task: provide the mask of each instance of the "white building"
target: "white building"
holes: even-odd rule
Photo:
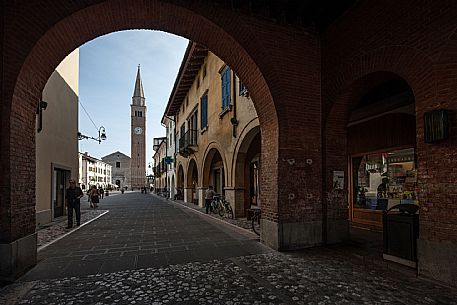
[[[47,82],[42,94],[42,102],[37,114],[36,147],[36,220],[37,226],[49,223],[58,217],[66,215],[65,192],[70,178],[77,178],[78,172],[78,140],[76,136],[78,129],[79,60],[79,49],[76,49],[63,60],[51,75]]]
[[[87,152],[85,153],[79,153],[79,183],[82,189],[86,191],[89,186],[95,185],[102,188],[106,189],[111,186],[112,176],[112,166],[96,158],[89,156]]]

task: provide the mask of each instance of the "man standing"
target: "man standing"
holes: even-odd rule
[[[206,213],[207,215],[210,210],[212,212],[211,202],[212,202],[216,193],[215,192],[213,189],[213,186],[210,185],[206,191],[205,194],[205,201]]]
[[[80,210],[80,198],[84,197],[83,196],[83,193],[80,187],[75,185],[77,184],[76,183],[74,179],[70,179],[69,184],[70,184],[69,188],[66,189],[66,197],[65,195],[66,200],[68,215],[68,224],[67,229],[72,228],[73,224],[73,209],[75,210],[76,218],[76,225],[79,226],[80,224],[81,213]]]

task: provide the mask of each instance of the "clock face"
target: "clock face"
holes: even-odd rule
[[[135,134],[139,135],[142,134],[142,128],[140,127],[136,127],[134,130]]]

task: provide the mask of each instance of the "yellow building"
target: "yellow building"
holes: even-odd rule
[[[79,62],[79,49],[76,49],[62,61],[52,74],[43,90],[41,108],[37,110],[36,157],[36,225],[47,224],[57,217],[66,215],[65,198],[65,190],[68,186],[68,180],[72,178],[78,180],[79,169],[78,162],[78,141],[77,137],[78,127]]]
[[[190,41],[172,91],[164,116],[173,117],[176,123],[176,165],[176,189],[183,191],[185,202],[193,202],[204,207],[204,194],[209,185],[213,186],[216,192],[225,196],[232,206],[237,217],[245,216],[246,211],[253,205],[260,206],[259,197],[260,146],[261,142],[259,123],[253,103],[244,85],[230,68],[224,62],[205,47]]]

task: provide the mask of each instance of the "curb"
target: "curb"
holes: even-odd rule
[[[95,220],[108,213],[110,211],[108,210],[106,211],[92,219],[88,220],[88,221],[83,223],[79,226],[74,228],[68,232],[61,236],[38,248],[37,247],[37,252],[39,252],[49,246],[63,238],[76,231]]]

